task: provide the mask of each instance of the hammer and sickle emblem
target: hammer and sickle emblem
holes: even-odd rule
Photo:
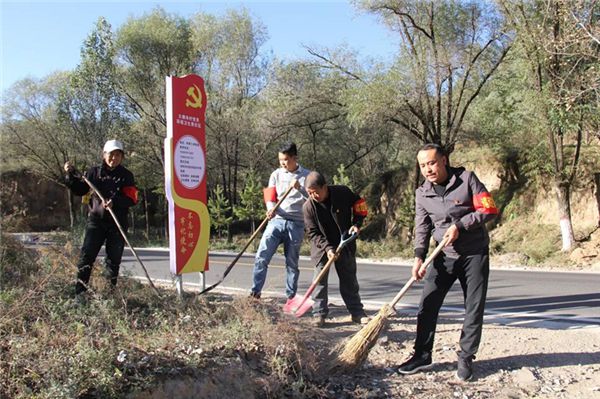
[[[189,87],[186,92],[189,97],[190,98],[187,98],[185,103],[186,107],[198,108],[202,107],[202,101],[201,92],[199,88],[195,85]]]

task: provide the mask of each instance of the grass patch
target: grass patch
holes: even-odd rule
[[[356,256],[360,258],[381,258],[404,257],[412,257],[414,252],[410,244],[408,245],[402,244],[402,240],[396,237],[378,240],[363,240],[359,237],[357,243],[357,252]],[[244,236],[240,235],[234,237],[232,241],[228,242],[224,239],[211,238],[209,251],[219,250],[223,250],[235,252],[239,252],[247,242],[250,236]],[[300,250],[300,255],[305,256],[310,256],[310,242],[304,238]],[[248,248],[246,252],[255,252],[261,239],[260,234]],[[283,255],[283,244],[277,248],[277,254]]]
[[[172,291],[163,291],[160,299],[146,286],[123,277],[113,293],[100,274],[101,267],[94,267],[91,289],[85,303],[73,299],[74,250],[46,248],[37,253],[29,252],[10,238],[3,237],[0,276],[0,397],[21,398],[93,398],[148,397],[154,394],[175,397],[173,389],[186,389],[190,398],[212,390],[223,395],[245,392],[245,397],[285,397],[319,396],[320,388],[310,382],[316,371],[310,366],[318,364],[319,351],[306,346],[300,338],[299,326],[283,319],[278,306],[264,302],[256,303],[246,298],[238,299],[216,294],[198,297],[191,295],[179,300]]]
[[[549,225],[536,223],[536,221],[523,218],[515,218],[506,221],[500,226],[493,230],[491,237],[490,249],[492,254],[517,253],[524,255],[528,265],[532,265],[541,264],[553,257],[561,247],[561,238],[558,226]]]
[[[368,241],[359,241],[357,245],[357,257],[364,258],[383,258],[381,259],[398,257],[403,258],[414,258],[414,251],[412,245],[403,244],[401,238],[395,237],[378,240]]]

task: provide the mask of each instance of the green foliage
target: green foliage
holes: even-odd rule
[[[340,164],[338,168],[337,169],[337,173],[333,178],[333,184],[338,185],[344,185],[353,190],[352,185],[350,179],[347,175],[346,173],[346,169],[343,164]]]
[[[115,56],[119,71],[117,82],[131,122],[131,133],[128,138],[129,144],[132,149],[130,166],[144,188],[162,187],[164,183],[164,162],[162,150],[166,133],[165,96],[165,76],[183,76],[194,72],[194,48],[191,42],[192,33],[189,21],[185,18],[167,13],[162,8],[157,8],[139,18],[129,18],[117,31],[115,37]]]
[[[63,161],[73,160],[80,169],[97,161],[103,139],[117,137],[127,141],[127,167],[133,170],[139,187],[163,194],[165,115],[164,77],[197,73],[204,78],[208,95],[207,114],[207,175],[209,187],[221,186],[221,205],[211,199],[220,220],[219,235],[234,218],[253,220],[263,215],[258,184],[273,167],[275,145],[287,139],[298,143],[301,165],[323,172],[331,180],[362,191],[380,177],[413,163],[415,148],[423,141],[439,141],[451,147],[490,146],[500,163],[510,164],[515,180],[529,184],[574,178],[578,169],[576,145],[581,134],[593,148],[600,123],[598,108],[598,49],[592,37],[598,33],[597,15],[587,1],[550,2],[564,8],[556,38],[551,23],[556,15],[540,7],[545,2],[523,2],[523,16],[513,13],[519,2],[498,2],[504,15],[500,15],[495,3],[451,1],[440,2],[371,0],[354,2],[358,8],[380,18],[399,38],[399,47],[392,64],[362,59],[360,52],[347,46],[328,49],[310,48],[308,56],[292,61],[277,61],[263,48],[269,36],[263,24],[243,8],[217,16],[201,12],[191,16],[179,16],[158,8],[140,17],[131,17],[113,32],[109,23],[101,17],[82,43],[81,61],[75,70],[37,80],[25,79],[12,86],[2,108],[2,168],[25,167],[56,181],[61,181]],[[413,194],[389,180],[368,194],[370,208],[382,213],[375,221],[391,234],[409,235],[403,230],[412,227]],[[159,201],[153,222],[160,227],[167,215]],[[514,187],[503,188],[499,197],[510,205]],[[582,150],[583,162],[590,162],[595,152]],[[136,221],[142,219],[143,208],[138,207]],[[513,25],[502,26],[505,15]],[[257,175],[244,176],[249,169]]]
[[[257,107],[261,99],[260,94],[266,83],[270,56],[262,53],[262,47],[267,39],[267,33],[263,24],[251,16],[247,10],[242,8],[238,10],[230,10],[220,17],[199,13],[190,18],[192,33],[192,46],[195,51],[195,72],[205,79],[208,99],[206,118],[208,122],[206,132],[210,150],[207,160],[207,168],[215,173],[208,173],[209,185],[222,184],[226,197],[235,205],[238,201],[238,185],[243,175],[242,165],[249,170],[260,170],[268,165],[260,154],[265,153],[268,142],[261,137],[263,133],[259,126]]]
[[[376,99],[370,103],[359,98],[358,108],[354,107],[354,114],[373,114],[397,125],[402,134],[416,138],[420,143],[433,142],[444,145],[451,152],[459,138],[464,117],[471,105],[510,49],[510,37],[502,33],[501,24],[502,19],[493,4],[478,2],[445,1],[441,2],[371,0],[357,1],[358,7],[380,17],[391,30],[399,33],[399,49],[396,60],[388,71],[374,75],[374,79],[368,79],[364,89],[369,97]],[[366,107],[365,111],[360,110],[361,104]],[[379,104],[374,108],[371,104]]]
[[[193,61],[193,47],[190,42],[192,34],[189,21],[182,17],[166,13],[162,8],[157,8],[150,13],[138,18],[131,18],[117,31],[117,54],[121,62],[128,67],[124,72],[130,89],[146,90],[164,84],[164,76],[174,75],[179,76],[191,72]]]
[[[539,99],[539,115],[544,122],[545,140],[548,151],[547,156],[550,160],[550,176],[555,189],[559,194],[557,198],[560,219],[567,222],[568,227],[563,237],[563,250],[571,249],[574,241],[571,224],[570,195],[571,188],[576,180],[584,129],[591,127],[588,121],[596,119],[593,115],[598,113],[598,91],[589,87],[597,87],[600,80],[600,55],[597,44],[598,40],[590,32],[598,32],[598,6],[594,2],[584,1],[552,1],[546,2],[504,1],[499,2],[519,45],[523,47],[523,57],[529,66],[528,86],[534,90]]]
[[[413,231],[414,227],[415,213],[415,192],[411,184],[406,184],[403,191],[400,193],[400,197],[396,213],[398,215],[396,219],[397,223],[405,229],[409,231]]]
[[[63,169],[64,162],[69,159],[76,160],[79,150],[73,144],[77,139],[77,135],[70,126],[66,125],[59,116],[59,109],[60,99],[65,88],[69,83],[69,73],[56,73],[41,79],[24,79],[14,84],[7,93],[2,108],[1,138],[2,142],[2,159],[16,168],[27,168],[36,174],[57,182],[62,183]]]
[[[211,227],[212,225],[221,237],[223,232],[227,231],[233,219],[231,215],[232,211],[230,204],[224,194],[222,186],[217,185],[213,191],[213,195],[208,199],[208,207],[211,219]]]
[[[252,234],[255,228],[254,220],[264,217],[264,208],[262,196],[262,187],[258,178],[252,170],[246,177],[244,188],[240,194],[240,199],[239,204],[235,206],[233,210],[236,218],[240,220],[250,220],[252,224]]]
[[[127,139],[128,125],[124,111],[122,99],[117,91],[117,71],[114,63],[115,51],[113,34],[109,23],[102,16],[96,23],[95,27],[85,40],[81,50],[81,59],[79,64],[70,76],[70,81],[61,94],[59,109],[59,117],[67,124],[73,128],[75,139],[71,144],[81,155],[77,161],[84,163],[84,170],[90,165],[97,163],[103,145],[106,140],[118,138],[122,140]]]

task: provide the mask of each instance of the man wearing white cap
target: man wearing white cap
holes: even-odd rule
[[[106,209],[111,208],[122,227],[126,230],[128,225],[128,209],[137,203],[137,196],[138,192],[135,186],[133,174],[121,164],[124,158],[124,148],[122,142],[117,140],[109,140],[104,144],[102,165],[89,168],[85,175],[104,197],[105,201],[101,200],[84,181],[74,176],[74,168],[68,160],[65,164],[64,169],[67,173],[65,182],[74,194],[89,197],[88,206],[88,218],[85,235],[78,264],[77,282],[75,288],[75,292],[78,296],[87,290],[93,264],[103,244],[105,243],[106,255],[105,263],[107,275],[112,286],[116,286],[124,245],[124,239],[110,214]]]

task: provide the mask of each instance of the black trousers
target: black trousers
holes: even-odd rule
[[[75,290],[77,294],[81,293],[87,290],[87,286],[89,282],[94,262],[103,244],[106,243],[105,247],[106,253],[105,265],[109,280],[113,286],[117,284],[117,280],[124,247],[124,240],[116,225],[112,220],[108,221],[100,220],[88,220],[83,245],[81,249],[80,257],[77,265],[78,269],[76,286]]]
[[[414,348],[416,354],[431,353],[433,346],[438,314],[446,295],[457,278],[460,282],[464,297],[465,315],[459,343],[461,350],[458,355],[465,358],[475,354],[478,350],[481,339],[485,304],[489,277],[489,254],[487,249],[484,254],[473,255],[456,258],[448,258],[443,253],[434,260],[434,264],[429,268],[424,279],[425,283],[420,302],[417,323],[417,335]]]
[[[342,298],[350,314],[354,316],[364,315],[364,310],[359,293],[359,285],[357,279],[357,268],[355,256],[342,252],[341,256],[334,263],[335,268],[339,278],[339,287]],[[328,304],[328,272],[323,277],[316,287],[313,293],[312,298],[314,301],[312,313],[316,316],[327,316],[329,311]],[[327,257],[325,256],[315,268],[313,279],[321,272],[327,261]]]

